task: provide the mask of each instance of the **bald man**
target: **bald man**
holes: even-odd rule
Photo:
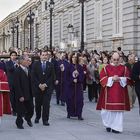
[[[101,115],[103,123],[106,128],[107,132],[119,133],[123,131],[123,113],[124,111],[128,111],[130,110],[129,99],[127,90],[127,86],[129,77],[129,72],[126,66],[120,64],[120,57],[118,53],[116,51],[112,56],[111,60],[111,64],[110,64],[103,68],[103,69],[100,74],[100,82],[102,87],[101,92],[97,106],[97,110],[101,110]]]

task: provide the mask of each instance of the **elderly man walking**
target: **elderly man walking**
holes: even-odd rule
[[[19,59],[19,64],[20,64],[18,68],[17,67],[14,75],[15,87],[16,109],[17,113],[17,115],[16,124],[18,129],[24,129],[23,124],[23,116],[27,122],[27,123],[31,128],[33,125],[31,119],[33,115],[34,111],[33,100],[31,84],[31,75],[29,70],[28,69],[30,60],[28,56],[20,56]]]
[[[125,111],[129,111],[130,109],[129,98],[127,90],[127,86],[129,78],[129,72],[126,66],[120,64],[119,61],[120,57],[118,53],[116,52],[112,55],[112,59],[111,61],[112,63],[103,68],[103,69],[100,74],[100,80],[102,87],[101,92],[97,106],[97,110],[101,110],[101,115],[103,123],[106,128],[107,132],[119,133],[123,131],[123,112]]]

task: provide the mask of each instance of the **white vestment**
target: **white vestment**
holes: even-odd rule
[[[123,111],[111,111],[102,109],[101,111],[101,115],[103,123],[105,127],[110,128],[117,131],[122,132],[123,130]],[[123,87],[125,87],[127,83],[126,82],[126,77],[120,77],[120,85]],[[112,77],[109,77],[108,79],[107,86],[110,87],[113,85],[114,81],[113,82]]]

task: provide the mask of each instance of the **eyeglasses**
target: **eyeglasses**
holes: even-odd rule
[[[119,59],[113,59],[113,61],[119,61]]]

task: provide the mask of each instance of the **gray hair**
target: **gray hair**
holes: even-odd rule
[[[19,64],[21,64],[23,60],[27,59],[29,57],[26,55],[22,55],[18,57]]]

